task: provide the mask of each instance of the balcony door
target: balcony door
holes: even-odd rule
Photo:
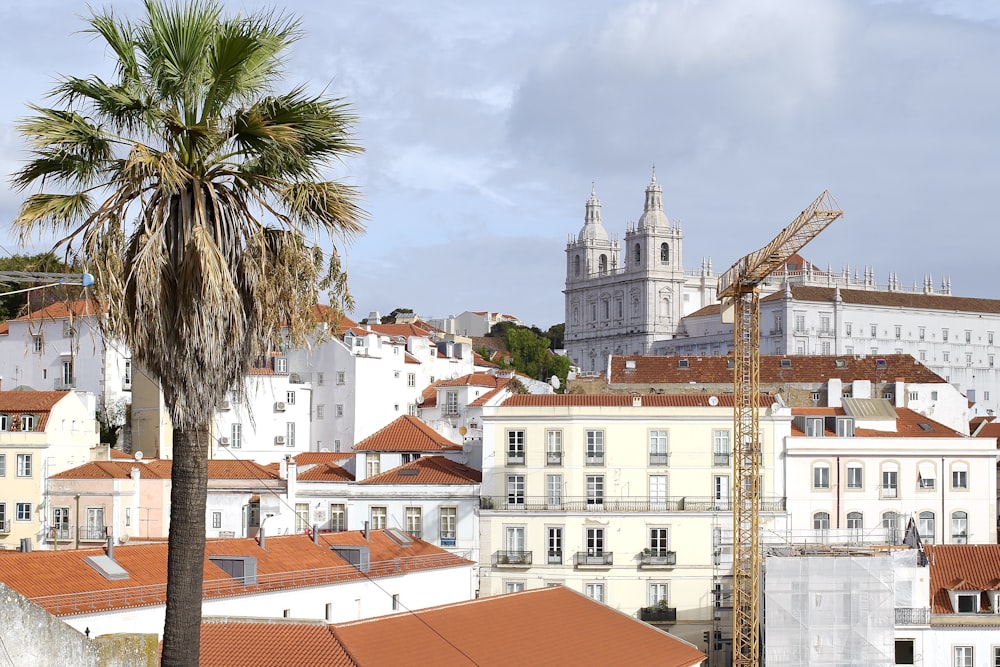
[[[714,475],[714,493],[715,509],[725,511],[730,508],[730,498],[729,475]]]
[[[86,539],[91,540],[102,540],[105,536],[104,507],[91,507],[86,509]]]
[[[516,557],[521,555],[525,549],[525,528],[520,526],[508,526],[506,529],[505,548],[509,557]]]
[[[588,528],[586,531],[587,553],[587,557],[603,557],[605,546],[605,532],[603,528]]]

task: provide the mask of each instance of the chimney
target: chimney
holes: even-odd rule
[[[109,559],[114,560],[114,538],[112,534],[109,534],[107,538],[106,554]]]
[[[368,535],[369,521],[365,520],[363,526],[364,524],[364,527],[362,533],[363,536],[366,541],[368,540]]]
[[[265,531],[263,525],[261,525],[258,530],[258,545],[262,550],[266,550],[265,545]]]
[[[297,465],[295,459],[290,455],[286,455],[286,494],[288,503],[294,507],[297,497]]]
[[[319,531],[319,524],[312,524],[312,540],[317,546],[319,543],[319,537],[318,539]]]
[[[29,538],[20,538],[20,551],[26,553],[32,552],[32,540],[29,536]]]

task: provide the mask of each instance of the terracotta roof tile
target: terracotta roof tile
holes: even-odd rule
[[[497,386],[499,381],[496,376],[486,373],[477,372],[452,379],[443,380],[436,384],[440,387],[470,386],[487,387],[493,388]]]
[[[215,479],[271,480],[279,478],[277,473],[273,470],[252,461],[244,459],[209,459],[208,464],[208,479]],[[171,459],[156,459],[148,461],[147,466],[155,469],[166,477],[171,477]]]
[[[16,318],[13,321],[22,321],[38,319],[59,319],[69,317],[71,314],[76,317],[89,316],[99,313],[104,312],[97,301],[88,299],[80,299],[68,303],[64,301],[54,303],[41,309]]]
[[[332,463],[351,458],[355,455],[351,452],[303,452],[294,456],[295,463],[300,466],[324,463]]]
[[[510,381],[510,378],[506,378],[499,381],[496,388],[484,394],[473,401],[469,405],[472,407],[480,407],[486,405],[488,402],[501,393]]]
[[[894,430],[888,431],[855,426],[854,437],[904,438],[919,437],[947,437],[951,438],[967,436],[908,408],[894,407],[897,416]],[[822,416],[845,415],[846,411],[842,408],[797,408],[792,409],[793,415],[813,415]],[[791,429],[791,436],[806,436],[804,432],[793,423]],[[824,437],[838,437],[835,432],[828,428],[824,428]],[[924,428],[922,424],[929,428]]]
[[[1000,422],[990,422],[982,425],[975,437],[1000,438]]]
[[[437,387],[439,383],[435,382],[424,389],[421,394],[421,398],[423,398],[423,402],[419,404],[421,408],[437,407]]]
[[[832,378],[844,381],[866,380],[892,381],[899,377],[910,383],[946,383],[944,379],[907,354],[889,354],[858,358],[852,355],[837,356],[803,355],[761,355],[759,368],[761,384],[802,383],[822,383]],[[707,383],[733,383],[732,356],[647,355],[643,356],[611,356],[611,384],[639,385]],[[876,364],[876,360],[884,360],[884,367]],[[626,368],[629,361],[635,368]]]
[[[963,312],[1000,314],[1000,300],[904,292],[871,291],[840,289],[839,293],[842,303],[912,309],[941,310],[951,312],[958,311]],[[835,295],[835,288],[791,285],[792,298],[797,301],[827,302],[832,303]],[[785,297],[782,290],[761,299],[765,301],[781,300]]]
[[[372,485],[379,484],[427,484],[431,485],[468,484],[477,484],[482,482],[482,476],[481,472],[470,467],[443,457],[444,456],[424,456],[380,474],[364,479],[360,484]]]
[[[499,366],[481,355],[477,352],[474,352],[474,365],[477,366],[491,368],[499,368]]]
[[[505,407],[624,407],[633,405],[633,398],[639,398],[643,407],[734,407],[734,395],[718,395],[714,397],[718,400],[716,406],[711,406],[708,401],[713,396],[707,393],[678,395],[672,394],[662,394],[633,396],[626,394],[514,394],[501,403]],[[768,407],[775,401],[771,396],[761,394],[760,407]]]
[[[204,667],[302,667],[310,665],[322,665],[326,667],[352,667],[356,665],[333,634],[331,628],[321,621],[311,622],[298,620],[274,619],[265,620],[228,618],[207,618],[202,622],[199,666]]]
[[[297,479],[304,481],[343,482],[347,482],[354,481],[354,475],[340,466],[332,463],[319,463],[311,466],[307,469],[297,474]]]
[[[926,545],[925,550],[929,563],[932,613],[941,614],[954,613],[947,590],[994,590],[1000,573],[1000,545],[989,544],[987,545]]]
[[[374,332],[390,336],[417,337],[432,337],[433,331],[429,328],[425,328],[415,324],[372,324],[368,326]]]
[[[27,413],[46,412],[51,410],[56,404],[70,393],[69,391],[0,391],[0,412],[11,414],[23,412]]]
[[[690,644],[562,586],[555,586],[421,610],[418,614],[403,614],[333,625],[333,632],[358,665],[369,666],[420,664],[442,667],[477,665],[630,665],[655,664],[664,667],[689,667],[700,664],[707,656]],[[513,640],[502,628],[517,628],[517,639]]]
[[[87,463],[51,476],[52,479],[125,479],[130,478],[132,469],[137,468],[140,472],[140,477],[147,479],[169,479],[169,469],[165,476],[162,470],[150,467],[134,460],[129,461],[117,459],[110,461],[96,461]]]
[[[353,450],[358,451],[416,452],[461,451],[461,446],[454,443],[435,431],[419,419],[410,415],[403,415],[375,433],[354,445]]]

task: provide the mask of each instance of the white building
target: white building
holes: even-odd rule
[[[515,316],[494,311],[466,311],[459,315],[445,318],[427,320],[429,324],[446,333],[469,337],[479,337],[486,336],[497,324],[506,323],[523,326],[523,322]]]

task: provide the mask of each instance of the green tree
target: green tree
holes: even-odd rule
[[[32,114],[18,125],[33,154],[12,179],[18,189],[40,188],[25,200],[14,223],[23,236],[45,229],[68,230],[60,244],[76,247],[108,309],[104,335],[127,344],[135,361],[158,378],[174,428],[167,593],[162,665],[190,665],[198,663],[199,651],[210,420],[215,406],[286,330],[292,344],[302,344],[313,327],[312,308],[325,288],[336,305],[351,305],[336,251],[326,254],[309,240],[328,236],[341,241],[363,231],[357,191],[324,176],[322,170],[332,162],[361,150],[351,137],[355,118],[344,101],[308,94],[302,87],[276,93],[287,48],[302,34],[297,19],[272,11],[228,17],[214,0],[147,0],[143,17],[128,21],[107,8],[89,17],[87,31],[101,40],[116,64],[113,79],[61,77],[51,94],[52,107],[31,106]]]
[[[82,288],[71,286],[56,286],[24,292],[26,288],[36,287],[39,283],[23,282],[0,282],[0,321],[20,315],[28,303],[32,309],[37,310],[60,300],[79,298]],[[0,271],[11,272],[79,273],[83,271],[78,264],[67,264],[50,252],[33,255],[15,255],[0,258]]]

